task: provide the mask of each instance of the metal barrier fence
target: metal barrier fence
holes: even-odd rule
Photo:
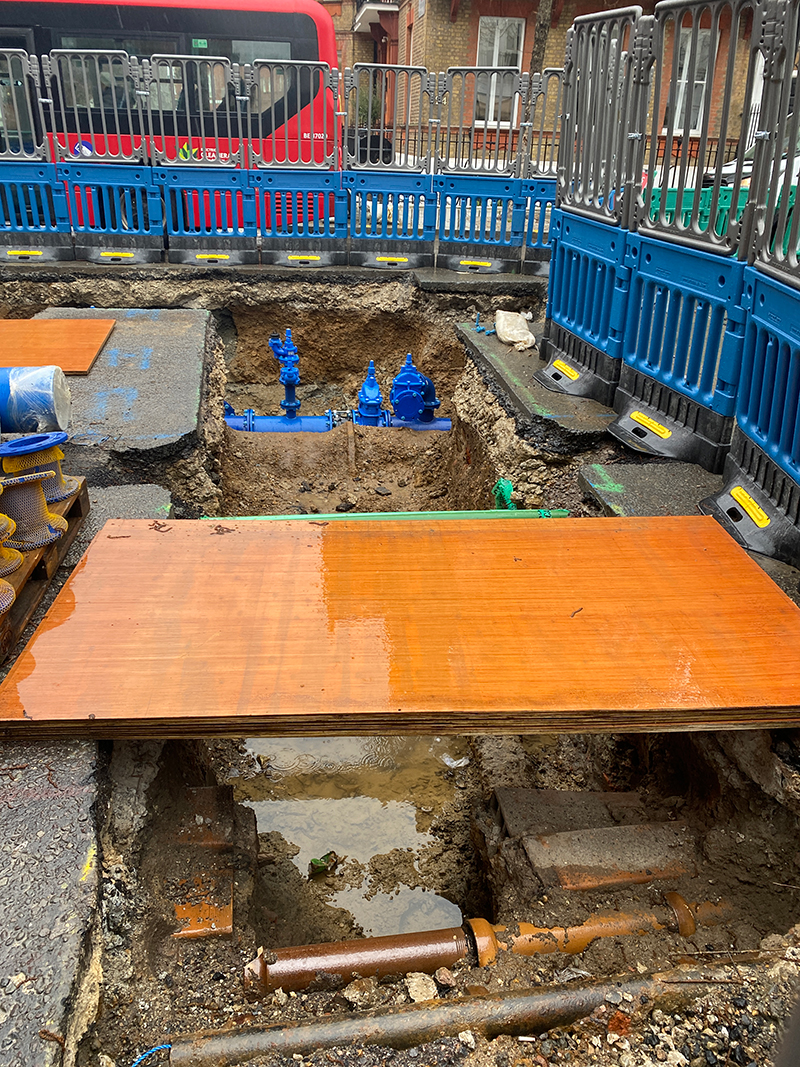
[[[0,159],[21,161],[45,159],[45,151],[40,124],[35,122],[36,108],[34,102],[41,96],[40,85],[40,74],[38,62],[25,51],[12,49],[0,50]]]
[[[122,51],[78,51],[59,50],[42,57],[43,82],[48,94],[38,100],[42,109],[40,114],[50,156],[56,162],[80,159],[141,163],[147,160],[142,104],[143,86],[139,64]]]
[[[404,170],[429,173],[436,158],[436,140],[438,129],[438,83],[436,75],[428,72],[426,68],[357,64],[345,71],[343,83],[344,117],[342,145],[343,169],[376,169],[394,171]]]
[[[329,169],[337,163],[339,130],[334,105],[338,87],[338,73],[323,63],[282,61],[278,62],[258,61],[244,69],[247,108],[242,134],[249,148],[249,160],[245,157],[242,165],[254,168],[271,167],[282,168],[293,167]]]
[[[630,196],[622,196],[636,169],[637,141],[631,137],[631,123],[636,117],[636,76],[634,47],[637,24],[643,14],[640,7],[630,7],[611,12],[581,16],[575,20],[568,40],[564,76],[564,110],[562,120],[562,143],[559,158],[559,203],[564,207],[614,225],[627,226],[631,213]]]
[[[440,95],[439,136],[437,147],[437,169],[446,173],[472,173],[519,176],[522,164],[519,148],[519,128],[527,97],[529,75],[510,69],[452,67],[446,71]]]
[[[559,131],[562,106],[563,68],[547,68],[540,74],[534,74],[529,86],[525,117],[520,129],[522,160],[521,173],[523,177],[544,176],[556,177],[559,142]]]
[[[794,211],[800,164],[800,115],[795,96],[799,54],[800,0],[663,0],[649,19],[631,7],[575,20],[566,56],[557,208],[552,214],[552,257],[544,347],[550,363],[535,376],[550,388],[594,397],[614,406],[618,416],[609,431],[635,450],[694,461],[713,471],[725,470],[726,488],[700,505],[748,547],[800,565],[800,352],[796,324],[800,316],[800,225]]]
[[[800,286],[800,262],[798,256],[800,241],[800,215],[794,211],[797,184],[800,173],[800,114],[795,95],[799,53],[798,34],[800,27],[800,6],[796,0],[784,4],[783,14],[785,25],[782,47],[776,41],[767,56],[765,66],[765,89],[759,117],[760,129],[755,132],[752,152],[754,215],[754,260],[761,269],[792,285]]]
[[[696,248],[727,254],[747,255],[747,234],[741,239],[741,216],[738,209],[739,193],[750,176],[743,174],[744,151],[737,156],[731,169],[719,145],[747,146],[750,113],[761,84],[755,75],[763,62],[761,46],[765,5],[763,0],[710,0],[701,6],[692,0],[664,0],[656,6],[649,60],[651,71],[647,111],[650,116],[650,134],[646,162],[647,176],[637,220],[639,233],[660,235]],[[668,212],[668,197],[672,192],[683,199],[690,189],[692,194],[686,211]],[[720,211],[720,197],[728,194],[727,208]]]
[[[138,58],[123,51],[59,49],[39,58],[15,49],[0,51],[0,159],[145,163],[157,166],[371,170],[500,175],[515,177],[554,176],[561,109],[561,71],[553,68],[534,76],[529,97],[529,75],[512,68],[455,67],[438,74],[421,67],[357,64],[341,77],[341,112],[338,108],[340,73],[319,62],[258,60],[241,66],[224,57],[157,55]]]

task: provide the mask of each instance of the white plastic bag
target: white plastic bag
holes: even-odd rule
[[[537,347],[535,339],[528,327],[528,317],[520,313],[497,310],[495,314],[495,327],[499,340],[504,343],[512,345],[516,351],[524,351],[528,349]]]

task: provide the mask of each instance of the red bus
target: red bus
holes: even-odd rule
[[[20,48],[43,59],[44,130],[31,130],[32,137],[47,135],[58,160],[210,164],[240,166],[315,164],[325,166],[335,152],[335,106],[328,69],[337,68],[335,33],[330,15],[316,0],[163,0],[157,6],[147,0],[68,2],[58,0],[0,1],[0,51]]]

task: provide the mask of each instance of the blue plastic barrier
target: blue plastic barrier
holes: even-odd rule
[[[5,161],[0,164],[0,262],[21,262],[26,263],[59,260],[70,260],[74,258],[68,207],[63,183],[57,181],[55,164]]]
[[[108,264],[127,264],[161,262],[164,245],[164,221],[161,194],[154,184],[152,170],[145,166],[91,164],[60,164],[56,166],[57,178],[65,184],[75,242],[76,259]]]
[[[249,185],[247,171],[208,167],[154,168],[153,173],[154,185],[163,195],[169,259],[173,263],[189,263],[200,266],[217,265],[258,264],[255,197]]]
[[[631,269],[624,262],[628,233],[618,228],[555,208],[551,213],[550,230],[552,246],[545,333],[541,354],[549,360],[547,367],[534,374],[537,381],[555,391],[589,397],[607,405],[612,403],[620,372],[623,334],[627,313]]]
[[[745,312],[741,304],[745,264],[741,261],[638,235],[628,236],[625,264],[632,270],[623,351],[624,362],[613,406],[620,416],[609,428],[611,433],[626,444],[641,451],[695,462],[715,473],[721,471],[731,438],[737,386],[740,375]]]
[[[537,263],[549,257],[549,252],[556,194],[556,178],[550,179],[522,180],[521,195],[527,201],[526,212],[527,218],[525,230],[525,261]]]
[[[248,171],[248,180],[255,197],[258,230],[260,237],[262,263],[290,266],[310,266],[343,265],[347,264],[347,193],[342,190],[341,173],[332,171],[269,170]]]
[[[439,199],[438,251],[437,266],[461,272],[484,273],[519,270],[521,249],[524,238],[526,200],[522,197],[521,180],[512,178],[440,175],[433,178],[432,186]]]
[[[800,291],[750,267],[745,268],[743,304],[748,311],[736,408],[736,427],[724,470],[725,486],[720,493],[701,502],[701,510],[716,517],[736,539],[750,549],[783,560],[796,566],[800,565],[800,340],[796,326],[800,318]]]
[[[433,190],[431,176],[422,174],[361,172],[350,171],[342,174],[342,185],[348,196],[348,215],[350,238],[349,261],[351,265],[396,269],[431,266],[433,262],[437,211],[437,198]]]
[[[749,312],[744,345],[736,412],[737,423],[741,430],[759,446],[779,468],[800,484],[800,339],[797,332],[800,319],[800,292],[752,268],[745,268],[745,304]]]

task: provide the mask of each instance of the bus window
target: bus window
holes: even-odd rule
[[[61,35],[59,48],[74,50],[93,50],[122,51],[139,58],[148,58],[153,54],[175,54],[179,52],[178,41],[174,38],[149,37],[145,38],[130,38],[106,36],[71,36]]]
[[[0,50],[23,50],[29,52],[34,52],[33,35],[30,31],[25,31],[17,29],[7,29],[0,26]]]
[[[191,54],[196,55],[212,55],[229,57],[232,62],[242,65],[254,63],[258,60],[292,60],[292,46],[290,42],[286,41],[252,40],[238,40],[215,38],[209,38],[202,47],[197,44],[197,39],[193,39]]]

